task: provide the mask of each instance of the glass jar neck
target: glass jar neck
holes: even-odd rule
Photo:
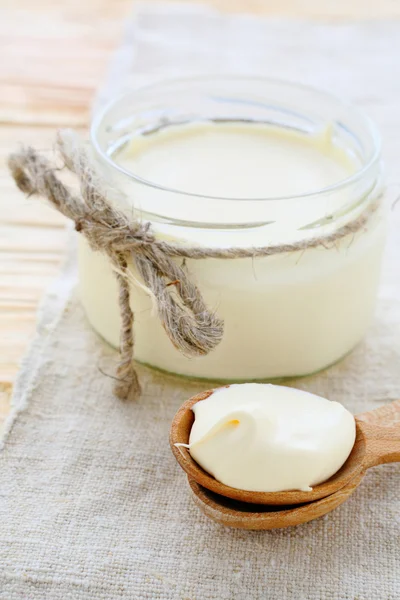
[[[210,243],[232,245],[233,234],[237,243],[255,245],[313,237],[316,231],[327,235],[358,216],[380,192],[381,182],[379,154],[379,144],[370,123],[355,109],[326,94],[300,86],[274,81],[243,78],[201,79],[178,81],[135,91],[115,101],[96,117],[92,129],[92,139],[102,172],[121,193],[120,204],[128,216],[151,221],[154,229],[162,235],[202,243],[206,232]],[[328,146],[332,156],[339,151],[353,158],[355,166],[351,174],[318,187],[320,173],[312,156],[307,164],[304,158],[308,151],[320,151],[321,158],[326,158],[326,148],[321,148],[322,132],[329,133]],[[166,131],[175,129],[175,137],[181,135],[178,130],[199,123],[208,126],[206,146],[203,139],[196,138],[195,144],[177,146],[172,135],[171,149],[166,151]],[[240,125],[242,138],[229,145],[231,132],[209,143],[217,128],[225,127],[226,123]],[[257,143],[249,135],[263,137],[265,128],[279,134],[278,143],[265,154],[268,143],[257,151]],[[303,146],[292,156],[285,145],[289,136],[295,147],[301,137]],[[123,158],[131,146],[134,161],[127,165]],[[304,187],[303,179],[310,184]]]

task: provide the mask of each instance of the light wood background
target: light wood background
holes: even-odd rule
[[[51,148],[55,130],[62,125],[84,129],[88,122],[88,109],[95,90],[104,73],[109,58],[121,35],[123,21],[132,10],[132,0],[4,0],[0,0],[0,150],[0,426],[9,410],[11,391],[22,355],[33,334],[38,302],[45,288],[56,273],[65,251],[66,237],[63,219],[43,204],[26,200],[16,189],[7,171],[6,160],[8,153],[20,143],[29,143],[41,148]],[[338,20],[361,18],[375,19],[386,18],[400,19],[400,0],[208,0],[209,4],[226,11],[238,11],[306,18]]]

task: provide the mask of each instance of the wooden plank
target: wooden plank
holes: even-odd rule
[[[64,219],[43,203],[34,199],[27,200],[15,186],[5,166],[7,156],[11,148],[16,148],[23,141],[28,144],[35,144],[42,148],[51,148],[54,130],[47,128],[1,126],[0,131],[0,164],[4,165],[0,170],[0,360],[0,389],[4,389],[0,395],[0,422],[5,413],[4,408],[22,356],[34,332],[37,306],[45,288],[56,274],[65,251],[66,236]]]
[[[102,0],[87,2],[34,2],[18,0],[12,3],[12,8],[2,8],[0,18],[0,54],[8,60],[3,60],[0,67],[0,122],[4,123],[83,126],[87,123],[89,106],[95,89],[107,66],[110,53],[115,46],[121,34],[123,16],[128,9],[128,0],[108,2]]]
[[[330,1],[312,0],[208,0],[204,2],[222,11],[231,12],[243,12],[266,15],[336,20],[361,19],[367,19],[400,18],[400,3],[392,0],[334,0]],[[184,4],[191,4],[193,0],[180,0]]]

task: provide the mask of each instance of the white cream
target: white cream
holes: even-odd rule
[[[295,195],[321,189],[344,179],[357,168],[357,161],[343,149],[333,144],[330,128],[309,136],[292,130],[259,124],[254,125],[235,123],[223,124],[195,123],[182,126],[170,126],[154,134],[133,138],[129,145],[117,158],[118,163],[129,171],[154,184],[188,193],[233,199],[270,198]],[[223,222],[227,218],[225,204],[214,202],[211,216],[214,222]],[[193,219],[194,202],[189,205],[188,216]],[[157,212],[160,212],[162,200],[158,197]]]
[[[321,201],[332,210],[332,198],[321,199],[317,196],[304,202],[290,197],[322,189],[344,180],[360,167],[356,157],[334,143],[330,127],[310,135],[288,129],[258,124],[233,124],[196,123],[177,126],[171,126],[152,135],[134,137],[124,150],[115,156],[115,161],[128,172],[133,173],[144,180],[164,189],[178,190],[180,193],[161,193],[157,187],[144,185],[135,193],[128,183],[124,188],[128,195],[133,198],[136,213],[153,213],[177,220],[205,224],[246,224],[250,222],[268,223],[268,227],[252,228],[250,240],[242,239],[239,243],[262,244],[282,241],[282,235],[287,236],[289,227],[302,227],[311,223],[321,211]],[[201,229],[186,232],[188,241],[212,245],[231,244],[237,242],[237,231],[230,229],[221,240],[221,232]],[[170,235],[169,229],[156,224],[156,230],[163,234]],[[279,202],[262,200],[266,198],[287,198]],[[286,231],[281,231],[284,218]]]
[[[189,442],[190,454],[199,465],[222,483],[242,490],[272,492],[290,490],[310,491],[312,487],[327,480],[339,470],[349,456],[355,440],[355,421],[353,415],[340,404],[306,392],[291,388],[266,384],[249,383],[218,389],[209,398],[194,405],[195,420],[191,430]]]
[[[132,305],[135,315],[135,356],[137,360],[165,370],[189,376],[226,380],[266,379],[307,374],[324,368],[348,353],[361,339],[371,319],[375,302],[385,230],[379,210],[365,229],[327,248],[319,248],[254,259],[216,260],[186,260],[187,268],[211,310],[215,310],[225,323],[223,340],[208,356],[188,359],[174,348],[159,320],[151,297],[143,288],[135,268],[131,267]],[[274,197],[320,189],[349,176],[358,166],[354,157],[335,144],[329,129],[312,136],[284,129],[276,129],[262,125],[206,124],[167,128],[151,135],[137,137],[114,159],[126,169],[161,186],[170,186],[188,192],[245,198]],[[185,244],[200,244],[218,247],[265,245],[271,243],[283,243],[314,236],[321,228],[306,227],[334,209],[340,216],[341,207],[350,201],[348,189],[332,194],[274,201],[246,200],[219,200],[168,192],[122,177],[117,183],[126,191],[129,201],[125,207],[126,213],[152,220],[145,212],[166,215],[164,222],[154,219],[151,226],[158,236]],[[119,345],[120,327],[117,286],[107,257],[91,251],[85,240],[81,238],[79,252],[81,297],[90,322],[103,338],[115,346]],[[221,221],[230,224],[260,221],[260,225],[235,228],[203,226]],[[338,219],[324,224],[324,233],[330,233],[347,220],[345,211]],[[204,224],[197,227],[169,223],[169,217]]]

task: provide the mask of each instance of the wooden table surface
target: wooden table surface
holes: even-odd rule
[[[11,390],[21,358],[34,332],[37,305],[44,290],[57,271],[65,251],[66,241],[65,222],[61,217],[43,204],[25,198],[15,187],[7,171],[6,158],[9,152],[21,143],[29,143],[41,148],[51,148],[55,130],[62,125],[84,129],[88,123],[88,110],[95,90],[104,73],[111,53],[120,39],[124,19],[133,8],[130,0],[0,0],[0,146],[0,426],[9,410]],[[208,0],[209,4],[226,11],[245,11],[254,13],[319,19],[392,18],[400,19],[400,1],[393,0],[250,0]]]

